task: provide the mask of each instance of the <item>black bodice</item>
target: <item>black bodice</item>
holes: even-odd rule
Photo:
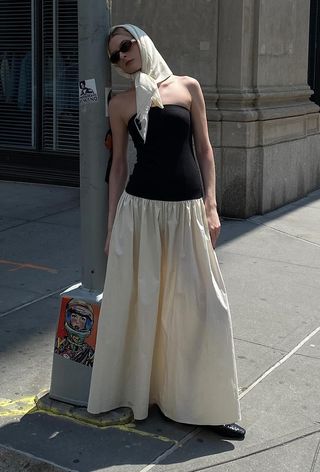
[[[191,115],[189,110],[181,105],[165,105],[163,109],[156,107],[152,107],[149,112],[149,119],[147,135],[145,143],[139,133],[135,123],[136,115],[132,116],[128,123],[128,129],[134,143],[137,153],[137,161],[126,188],[127,193],[152,200],[177,201],[196,199],[202,197],[203,193],[200,173],[193,150],[192,141],[192,134]]]

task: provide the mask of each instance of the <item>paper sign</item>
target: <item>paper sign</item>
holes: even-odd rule
[[[95,79],[89,79],[87,80],[83,80],[79,82],[79,98],[80,104],[83,103],[93,103],[98,101],[98,98],[96,84]]]

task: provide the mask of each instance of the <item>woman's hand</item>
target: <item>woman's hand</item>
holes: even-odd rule
[[[107,256],[108,256],[109,250],[110,241],[111,237],[111,230],[112,229],[108,230],[106,239],[104,251]]]
[[[212,245],[215,250],[217,242],[220,233],[221,225],[217,210],[216,208],[206,208],[206,212],[208,224],[209,231]]]

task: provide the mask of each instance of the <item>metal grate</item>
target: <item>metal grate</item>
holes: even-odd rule
[[[34,144],[33,134],[34,120],[33,110],[34,98],[34,91],[32,85],[34,74],[33,0],[25,0],[7,1],[1,0],[0,5],[0,147],[9,148],[32,149]]]
[[[78,31],[77,0],[43,0],[42,23],[43,51],[43,82],[42,113],[42,140],[43,150],[52,151],[79,152],[79,119],[78,84]]]

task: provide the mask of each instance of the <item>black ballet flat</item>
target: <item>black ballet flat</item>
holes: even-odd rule
[[[235,423],[231,423],[233,424],[229,424],[213,426],[209,429],[211,429],[216,433],[223,437],[242,440],[245,438],[246,430],[240,426]]]

